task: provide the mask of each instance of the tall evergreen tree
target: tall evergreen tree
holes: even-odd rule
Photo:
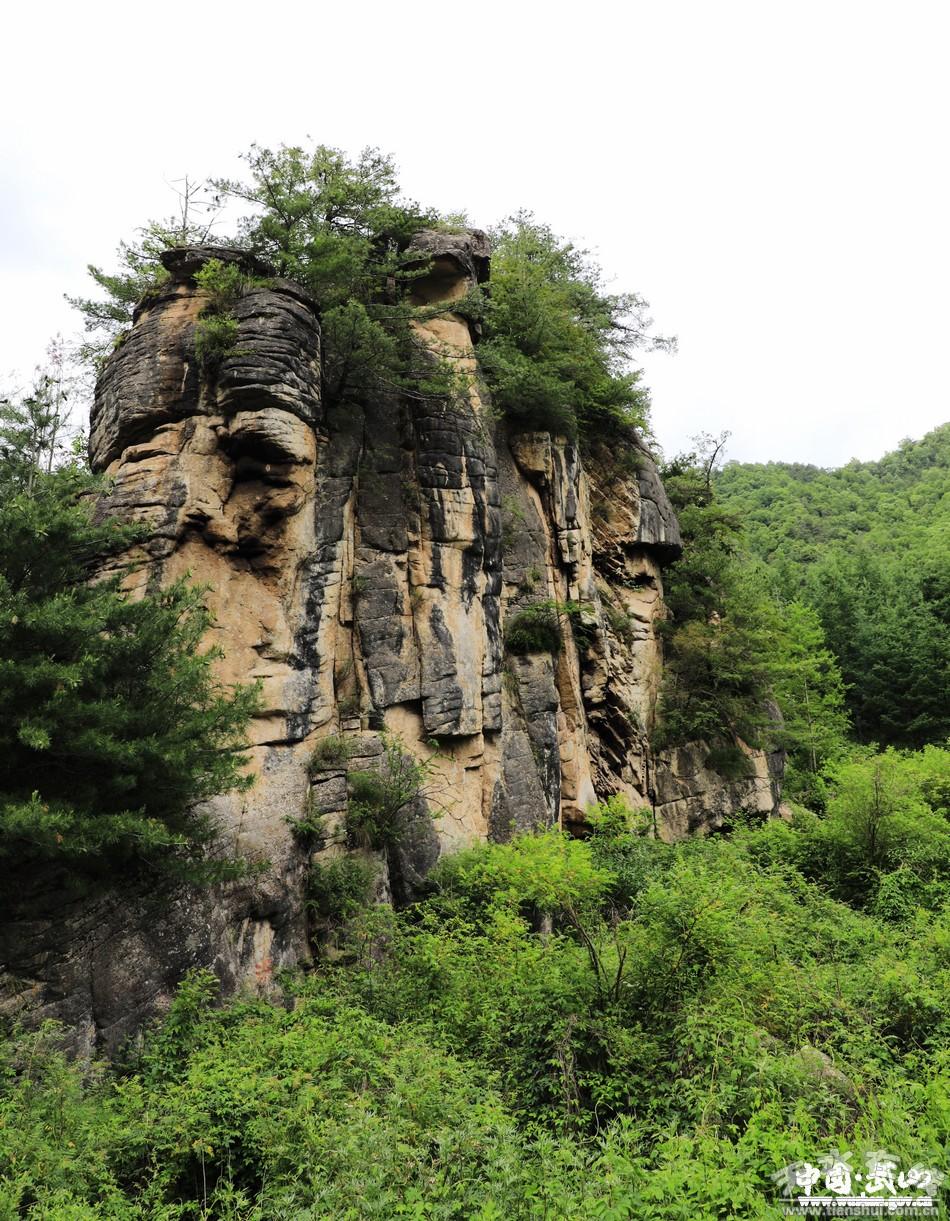
[[[32,399],[4,405],[0,444],[0,858],[98,860],[104,856],[197,861],[213,833],[210,823],[192,808],[205,797],[249,783],[242,773],[244,732],[257,699],[254,688],[225,689],[214,676],[215,651],[200,644],[211,619],[199,591],[180,581],[159,593],[136,600],[123,595],[118,578],[96,579],[97,568],[107,554],[128,545],[135,530],[109,522],[94,522],[89,511],[95,483],[77,459],[56,466],[53,450],[57,439],[46,411]]]
[[[774,596],[765,567],[749,554],[739,516],[722,505],[716,494],[715,467],[727,437],[699,437],[697,451],[672,460],[664,469],[664,481],[679,516],[684,542],[684,556],[666,576],[665,592],[672,619],[665,625],[667,652],[656,744],[660,749],[701,737],[713,746],[711,761],[724,768],[741,765],[741,757],[729,746],[737,736],[749,745],[780,744],[791,753],[791,791],[823,802],[822,774],[842,749],[848,724],[844,709],[844,688],[836,659],[827,648],[821,623],[813,610],[799,602],[785,603]]]
[[[827,644],[838,660],[846,687],[846,701],[856,734],[862,741],[911,748],[944,741],[950,733],[950,560],[950,424],[937,428],[919,441],[903,441],[897,450],[876,462],[852,462],[834,471],[798,464],[728,464],[715,475],[715,493],[726,510],[742,519],[750,549],[766,564],[771,586],[785,598],[805,603],[817,612]]]

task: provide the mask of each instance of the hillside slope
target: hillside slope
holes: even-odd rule
[[[840,661],[856,733],[862,740],[912,747],[944,740],[950,731],[947,691],[950,686],[950,424],[944,424],[918,441],[907,441],[877,462],[853,462],[834,470],[792,463],[728,464],[716,475],[716,493],[721,504],[741,520],[748,546],[766,566],[775,591],[785,599],[798,598],[817,609],[828,643]]]

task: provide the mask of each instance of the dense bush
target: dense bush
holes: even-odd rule
[[[563,635],[557,603],[546,600],[518,610],[508,619],[505,629],[505,648],[514,655],[524,655],[532,653],[559,653],[563,646]]]
[[[344,824],[347,844],[352,848],[387,849],[396,847],[406,835],[409,823],[418,810],[418,803],[428,795],[437,767],[434,754],[425,759],[417,759],[398,737],[384,733],[382,754],[375,768],[351,770],[348,775],[348,798]]]
[[[323,770],[330,770],[345,767],[353,753],[354,745],[352,741],[339,734],[331,734],[319,741],[313,751],[311,759],[311,769],[316,771]]]
[[[826,819],[776,823],[671,847],[631,832],[631,817],[616,800],[596,812],[592,837],[583,844],[552,833],[474,848],[443,863],[427,900],[398,914],[378,907],[351,918],[341,963],[285,982],[282,1003],[247,998],[217,1008],[214,981],[200,974],[187,982],[168,1016],[121,1071],[71,1064],[57,1051],[54,1031],[9,1033],[0,1050],[0,1218],[320,1218],[520,1218],[739,1219],[780,1217],[772,1174],[792,1161],[837,1149],[889,1149],[903,1162],[945,1166],[950,1144],[950,1026],[944,1001],[950,983],[947,832],[933,836],[940,813],[925,797],[946,792],[950,755],[933,750],[880,762],[886,796],[875,793],[875,760],[843,769]],[[889,833],[869,841],[868,828],[880,809]],[[919,889],[891,884],[902,873],[919,878]]]
[[[311,913],[327,927],[333,927],[343,921],[353,918],[366,903],[377,872],[376,867],[365,859],[353,854],[346,854],[320,862],[316,862],[311,866],[307,883],[307,906]]]
[[[238,333],[238,322],[232,311],[249,285],[249,279],[236,263],[224,262],[219,259],[211,259],[195,274],[196,285],[207,296],[207,303],[203,308],[195,327],[195,354],[200,365],[206,370],[214,369],[222,358],[234,350]]]
[[[516,427],[542,429],[573,438],[600,440],[606,435],[646,425],[650,398],[630,360],[636,348],[670,348],[673,342],[651,334],[646,301],[633,294],[609,294],[604,287],[601,270],[586,254],[523,212],[493,232],[491,294],[484,312],[485,336],[478,353],[496,405]]]

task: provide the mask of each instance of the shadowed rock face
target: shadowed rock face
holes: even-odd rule
[[[380,896],[408,900],[440,854],[475,841],[555,824],[580,826],[586,806],[615,792],[642,806],[653,792],[658,833],[668,838],[710,828],[739,806],[771,813],[777,804],[776,765],[753,751],[751,779],[732,785],[705,769],[702,745],[653,761],[647,747],[661,674],[662,565],[680,552],[679,529],[652,460],[633,438],[626,466],[594,455],[586,470],[575,444],[542,432],[510,434],[493,417],[476,377],[476,349],[470,325],[449,307],[488,273],[488,241],[478,233],[423,233],[416,244],[430,270],[413,285],[417,303],[446,302],[446,312],[417,326],[419,342],[465,374],[470,388],[456,399],[416,400],[383,394],[362,404],[327,407],[320,398],[320,319],[306,295],[248,256],[221,248],[178,249],[164,256],[170,279],[138,307],[132,331],[110,359],[98,384],[90,438],[91,461],[114,481],[98,512],[149,523],[150,539],[123,560],[131,596],[186,574],[208,587],[226,681],[261,681],[264,706],[252,726],[253,789],[212,802],[225,846],[268,862],[263,874],[239,886],[155,895],[128,881],[96,899],[63,899],[56,919],[35,920],[56,890],[55,879],[40,879],[0,929],[0,956],[7,965],[8,1008],[25,1002],[68,1018],[86,1042],[118,1043],[167,999],[185,968],[211,964],[230,988],[243,981],[264,989],[273,970],[309,954],[301,890],[311,858],[287,825],[310,811],[322,815],[327,839],[317,858],[338,853],[347,795],[346,770],[386,770],[386,741],[397,737],[407,755],[431,760],[423,786],[402,812],[399,846],[380,854]],[[195,361],[194,328],[205,301],[194,285],[194,273],[211,257],[238,261],[266,284],[246,292],[234,311],[240,325],[235,349],[209,374]],[[561,615],[565,646],[559,654],[505,655],[503,624],[521,609],[546,600],[582,605],[573,623]],[[330,734],[347,739],[349,761],[312,771],[313,749]]]

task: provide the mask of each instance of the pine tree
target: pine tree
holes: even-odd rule
[[[713,754],[725,765],[742,761],[727,745],[737,736],[749,745],[781,745],[789,751],[791,788],[797,794],[806,792],[820,805],[824,799],[821,776],[841,752],[848,726],[844,687],[836,659],[828,647],[817,613],[799,602],[784,604],[773,595],[767,569],[748,554],[740,519],[717,500],[714,474],[726,437],[697,437],[698,451],[672,460],[664,470],[664,483],[678,512],[684,543],[684,555],[665,577],[665,596],[672,617],[663,627],[667,642],[665,674],[655,743],[660,749],[698,738],[714,744]]]
[[[131,326],[135,307],[146,294],[159,287],[167,280],[168,274],[159,261],[161,253],[173,246],[183,246],[190,243],[201,244],[210,240],[218,209],[216,200],[207,196],[207,183],[194,183],[186,176],[179,191],[179,214],[149,221],[137,231],[137,236],[132,242],[120,241],[117,250],[119,267],[111,273],[91,263],[86,267],[90,277],[104,296],[84,298],[66,295],[66,300],[82,314],[87,339],[80,349],[80,357],[94,369],[99,368],[123,333]]]
[[[31,402],[5,404],[0,444],[0,857],[98,861],[102,857],[196,862],[214,830],[192,807],[211,795],[250,783],[242,774],[244,733],[257,698],[254,688],[225,689],[214,676],[215,651],[201,648],[210,619],[200,590],[181,582],[137,601],[124,596],[116,579],[95,579],[104,556],[129,544],[135,529],[93,519],[89,510],[96,484],[76,459],[56,466],[51,448],[56,442],[45,415]]]

